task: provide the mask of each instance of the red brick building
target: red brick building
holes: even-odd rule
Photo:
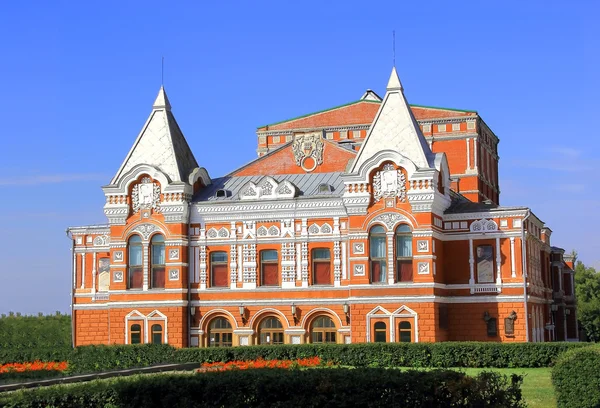
[[[476,112],[408,105],[394,68],[383,99],[370,90],[354,103],[258,128],[258,159],[222,177],[213,177],[197,163],[174,117],[162,87],[149,117],[118,172],[104,189],[108,224],[68,228],[73,241],[73,315],[75,344],[167,342],[177,346],[212,346],[320,342],[427,342],[457,340],[510,341],[578,340],[571,260],[549,244],[551,230],[526,207],[499,207],[498,139]]]

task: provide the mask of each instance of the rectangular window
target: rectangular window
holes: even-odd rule
[[[374,283],[379,283],[386,282],[387,277],[386,258],[386,239],[385,235],[381,236],[376,235],[372,235],[370,242],[371,273],[371,281]]]
[[[442,124],[438,125],[438,132],[445,132],[446,130],[446,124]]]
[[[423,132],[429,133],[430,131],[431,133],[431,125],[429,124],[425,124],[427,125],[423,125]]]
[[[321,248],[319,249],[313,249],[312,253],[313,269],[313,284],[318,285],[332,285],[331,272],[331,263],[330,250],[326,248]]]
[[[412,236],[408,235],[396,235],[396,249],[397,267],[398,281],[403,282],[411,282],[413,279],[412,245]]]
[[[211,262],[211,287],[224,287],[228,286],[228,274],[227,253],[223,251],[213,252],[212,251],[210,260]]]
[[[360,137],[360,132],[359,130],[356,130],[352,131],[352,138],[355,139],[359,139]]]
[[[478,283],[493,283],[494,281],[493,249],[492,245],[481,245],[476,248],[477,280]]]
[[[455,131],[460,131],[460,123],[456,123],[452,124],[452,130]]]
[[[279,285],[279,275],[278,254],[276,250],[265,250],[260,252],[261,258],[261,285],[266,286],[275,286]]]

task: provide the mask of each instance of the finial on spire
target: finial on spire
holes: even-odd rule
[[[161,86],[158,94],[153,105],[153,109],[163,109],[169,111],[171,110],[171,106],[163,86]]]
[[[396,67],[395,59],[396,55],[395,35],[395,30],[393,30],[393,67]]]
[[[402,91],[403,89],[402,85],[398,76],[396,69],[396,67],[394,66],[391,73],[387,86],[387,91],[393,91],[398,90]]]
[[[161,65],[161,87],[165,86],[164,85],[164,56],[162,56]]]

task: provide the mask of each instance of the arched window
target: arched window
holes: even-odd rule
[[[401,321],[399,324],[398,330],[399,340],[401,342],[412,342],[412,326],[410,322],[406,321]]]
[[[210,285],[213,287],[224,287],[228,286],[228,259],[227,252],[221,251],[216,252],[211,252],[210,259],[210,266],[211,276]]]
[[[151,343],[156,344],[162,344],[163,340],[163,329],[162,325],[158,324],[153,324],[151,327]]]
[[[318,248],[312,250],[312,262],[313,284],[318,285],[332,285],[331,272],[331,259],[330,250],[326,248]]]
[[[151,288],[165,288],[165,247],[164,236],[160,234],[152,236],[151,245],[151,262],[152,260],[151,269]]]
[[[336,343],[336,334],[337,330],[333,321],[330,317],[326,316],[321,316],[316,318],[313,322],[311,326],[311,343]]]
[[[397,281],[402,282],[411,282],[413,279],[412,245],[412,233],[410,227],[405,224],[400,224],[396,230],[396,267]]]
[[[132,324],[130,328],[130,344],[141,344],[142,342],[142,336],[141,325],[139,324]]]
[[[279,319],[275,317],[269,317],[261,322],[259,329],[259,344],[269,345],[276,344],[284,344],[284,334],[283,327]]]
[[[128,288],[133,289],[142,289],[143,283],[143,274],[142,251],[142,241],[140,235],[134,235],[129,238],[128,245]]]
[[[264,250],[260,252],[261,270],[261,285],[266,286],[275,286],[279,285],[279,275],[278,254],[276,250]]]
[[[386,258],[387,254],[386,247],[386,234],[384,228],[378,225],[371,228],[369,240],[370,254],[370,265],[371,283],[377,283],[386,282],[387,277]]]
[[[210,322],[209,329],[209,347],[232,347],[232,335],[233,331],[230,322],[226,318],[222,317],[217,317]]]
[[[376,322],[374,325],[374,342],[386,342],[387,340],[387,326],[385,322]]]

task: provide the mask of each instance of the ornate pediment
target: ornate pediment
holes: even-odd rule
[[[314,133],[304,134],[296,136],[292,145],[292,149],[295,161],[297,165],[302,167],[306,172],[310,172],[323,162],[323,153],[324,145],[321,132],[316,132]]]
[[[132,209],[135,214],[141,209],[152,209],[157,212],[160,212],[160,186],[152,181],[149,177],[144,177],[141,182],[134,186],[132,192]]]
[[[382,170],[377,172],[373,178],[373,197],[375,202],[379,202],[381,198],[392,197],[398,197],[402,203],[406,201],[406,178],[402,171],[396,169],[393,165],[388,163],[384,165]]]

